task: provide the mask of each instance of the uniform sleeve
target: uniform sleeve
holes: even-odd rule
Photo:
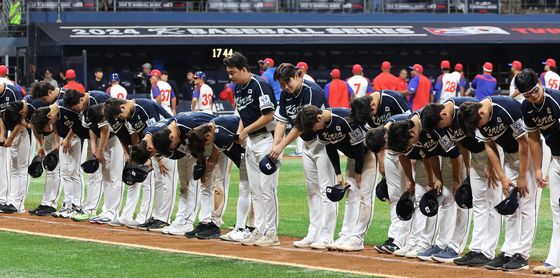
[[[477,87],[477,85],[479,77],[478,75],[476,76],[475,77],[471,83],[471,87],[474,89],[478,88]]]
[[[353,149],[355,165],[354,166],[354,172],[358,174],[361,174],[363,169],[364,161],[364,156],[365,152],[364,148],[364,144],[363,143],[357,145],[352,148]]]
[[[438,99],[441,94],[442,86],[443,85],[442,80],[442,76],[439,76],[434,85],[434,89],[435,95],[436,96],[434,102],[437,102]]]
[[[329,97],[330,83],[329,83],[327,84],[326,84],[324,89],[325,97],[328,101]]]
[[[528,132],[533,132],[538,130],[538,127],[532,119],[528,113],[529,112],[525,109],[522,109],[523,113],[523,121],[525,128]],[[526,105],[522,105],[523,108],[525,108],[525,106]],[[523,103],[525,104],[525,102]]]
[[[151,92],[154,99],[158,97],[159,95],[160,97],[160,93],[159,88],[156,84],[156,86],[152,86],[151,88]]]
[[[259,99],[259,107],[262,113],[270,110],[274,111],[275,107],[275,95],[273,90],[270,84],[266,83],[267,84],[260,84],[259,88],[263,91],[259,93],[259,90],[254,90],[253,94],[255,94],[254,97]]]
[[[192,94],[192,99],[198,99],[200,96],[200,90],[199,88],[195,88],[195,89]]]
[[[541,85],[546,86],[545,77],[545,72],[543,72],[542,74],[541,72],[540,79]]]
[[[511,99],[511,101],[509,101],[510,105],[508,105],[506,113],[507,112],[512,117],[508,119],[508,124],[509,124],[512,130],[513,136],[516,140],[517,139],[525,135],[527,132],[524,125],[524,121],[522,117],[521,106],[519,102],[515,100]]]
[[[280,101],[280,102],[275,111],[274,118],[279,121],[283,123],[288,123],[288,117],[286,113],[285,93],[284,92],[281,94]]]
[[[464,90],[468,89],[468,83],[466,79],[467,78],[461,77],[459,82],[460,88],[461,86]],[[460,89],[459,87],[457,91],[460,91]]]
[[[170,97],[171,99],[176,98],[176,96],[173,89],[171,89],[171,96]]]
[[[366,94],[370,94],[374,92],[372,86],[370,82],[368,81],[367,83]]]
[[[415,77],[411,79],[408,85],[408,92],[409,90],[412,94],[416,93],[416,91],[418,87],[419,78]]]
[[[164,117],[162,118],[169,119],[167,118],[172,118],[173,116],[168,112],[160,105],[156,104],[155,106],[157,110],[156,110],[159,114],[160,115]]]
[[[340,163],[340,159],[338,151],[335,145],[333,144],[327,144],[326,147],[327,153],[330,161],[333,166],[336,175],[340,175],[341,174]]]
[[[349,96],[349,97],[353,97],[352,96],[354,93],[354,91],[351,86],[347,83],[346,83]]]

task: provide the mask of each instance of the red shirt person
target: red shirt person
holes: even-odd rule
[[[331,108],[341,107],[346,108],[350,108],[350,101],[353,97],[354,93],[352,89],[346,81],[340,80],[340,70],[336,69],[333,69],[330,74],[332,78],[332,81],[326,85],[324,89],[326,98]]]
[[[398,80],[399,79],[390,72],[391,66],[390,62],[386,61],[384,61],[381,66],[381,73],[374,78],[373,83],[374,91],[389,90],[397,90]]]
[[[406,95],[410,95],[409,104],[413,111],[415,111],[422,108],[431,102],[432,94],[432,85],[430,81],[427,77],[423,75],[423,68],[421,64],[416,64],[411,67],[410,66],[412,79],[410,81],[408,86],[408,90],[403,93]]]
[[[69,89],[71,89],[76,90],[80,92],[85,93],[86,91],[85,87],[80,83],[76,81],[75,82],[76,76],[76,74],[74,70],[72,69],[68,69],[65,74],[66,79],[68,83],[62,88]]]

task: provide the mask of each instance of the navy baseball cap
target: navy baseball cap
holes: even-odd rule
[[[123,170],[123,174],[122,176],[123,182],[124,182],[129,185],[131,185],[145,181],[150,171],[150,169],[145,165],[139,165],[132,163],[127,163],[127,164]]]
[[[204,80],[206,79],[206,77],[205,73],[201,71],[197,71],[196,73],[195,71],[194,78],[198,78]]]
[[[36,178],[40,177],[41,176],[43,172],[42,163],[42,158],[38,155],[34,157],[31,163],[28,168],[28,173],[31,177]]]
[[[194,165],[193,170],[193,178],[194,180],[198,180],[202,178],[204,176],[206,169],[206,165],[204,164],[198,164],[198,163]]]
[[[345,186],[341,184],[337,184],[334,186],[328,186],[326,189],[326,194],[329,200],[333,202],[337,202],[341,200],[344,196],[346,191],[350,186],[349,184]]]
[[[95,156],[92,156],[92,158],[88,160],[81,164],[81,167],[84,172],[90,174],[96,172],[99,168],[99,162]]]
[[[473,207],[473,203],[472,190],[469,177],[467,177],[462,183],[455,194],[455,200],[458,206],[464,209],[469,209]]]
[[[259,166],[261,172],[267,175],[272,175],[280,166],[280,161],[271,159],[269,155],[267,155],[260,161]]]
[[[376,195],[379,200],[384,202],[389,200],[388,189],[387,183],[385,177],[383,177],[381,181],[377,184],[376,189]]]
[[[120,80],[120,78],[118,74],[119,73],[112,73],[111,76],[111,82],[118,81]]]
[[[55,149],[48,153],[42,161],[43,166],[46,170],[51,171],[52,171],[57,167],[59,160],[59,149]]]
[[[398,217],[401,221],[409,221],[412,217],[414,213],[415,208],[414,205],[414,201],[413,199],[414,197],[410,192],[406,191],[401,196],[396,206],[396,213]]]
[[[436,189],[432,189],[424,194],[421,199],[419,203],[420,210],[425,216],[430,217],[437,215],[440,203],[440,197],[438,197],[438,194]]]
[[[509,196],[493,208],[500,214],[503,215],[510,215],[514,214],[517,209],[519,205],[518,198],[518,191],[517,186],[510,191],[510,192]]]

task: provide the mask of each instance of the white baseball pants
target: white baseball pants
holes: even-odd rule
[[[58,199],[60,195],[62,189],[61,174],[60,162],[53,171],[49,171],[45,170],[46,174],[45,182],[45,186],[42,203],[40,204],[52,207],[57,208],[58,203]],[[55,145],[55,140],[58,135],[54,133],[44,137],[44,147],[46,154],[60,146]],[[62,149],[59,149],[59,158],[62,151]],[[62,140],[61,137],[57,139]]]
[[[29,130],[23,128],[15,138],[12,145],[9,150],[11,159],[11,175],[8,198],[7,204],[13,204],[18,210],[18,212],[25,212],[24,203],[27,193],[29,184],[29,176],[27,172],[27,169],[32,159],[33,152],[31,152],[31,139]]]
[[[385,155],[384,159],[385,165],[385,176],[387,184],[389,197],[389,206],[391,219],[391,223],[388,230],[388,237],[395,239],[392,242],[400,248],[404,247],[411,231],[413,221],[403,221],[399,219],[396,213],[396,206],[402,194],[407,190],[406,185],[406,178],[403,169],[400,164],[399,155],[396,155],[385,149]]]
[[[554,156],[551,165],[549,173],[550,199],[551,211],[552,209],[553,225],[552,236],[549,248],[549,252],[547,258],[545,262],[557,268],[560,267],[560,198],[560,156]]]
[[[84,193],[84,187],[81,168],[80,170],[82,151],[82,140],[75,135],[71,141],[72,150],[66,153],[60,148],[59,162],[61,169],[61,178],[63,186],[64,196],[64,204],[68,206],[72,204],[79,208],[82,208]]]

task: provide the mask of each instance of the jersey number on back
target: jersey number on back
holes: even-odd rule
[[[171,91],[169,90],[162,90],[164,89],[160,90],[160,94],[162,97],[162,102],[166,102],[169,101],[171,93]]]
[[[549,79],[548,84],[549,88],[554,89],[558,89],[559,87],[559,80],[555,79]]]
[[[452,93],[456,92],[457,84],[456,82],[450,81],[446,81],[445,86],[445,92],[452,92]]]

